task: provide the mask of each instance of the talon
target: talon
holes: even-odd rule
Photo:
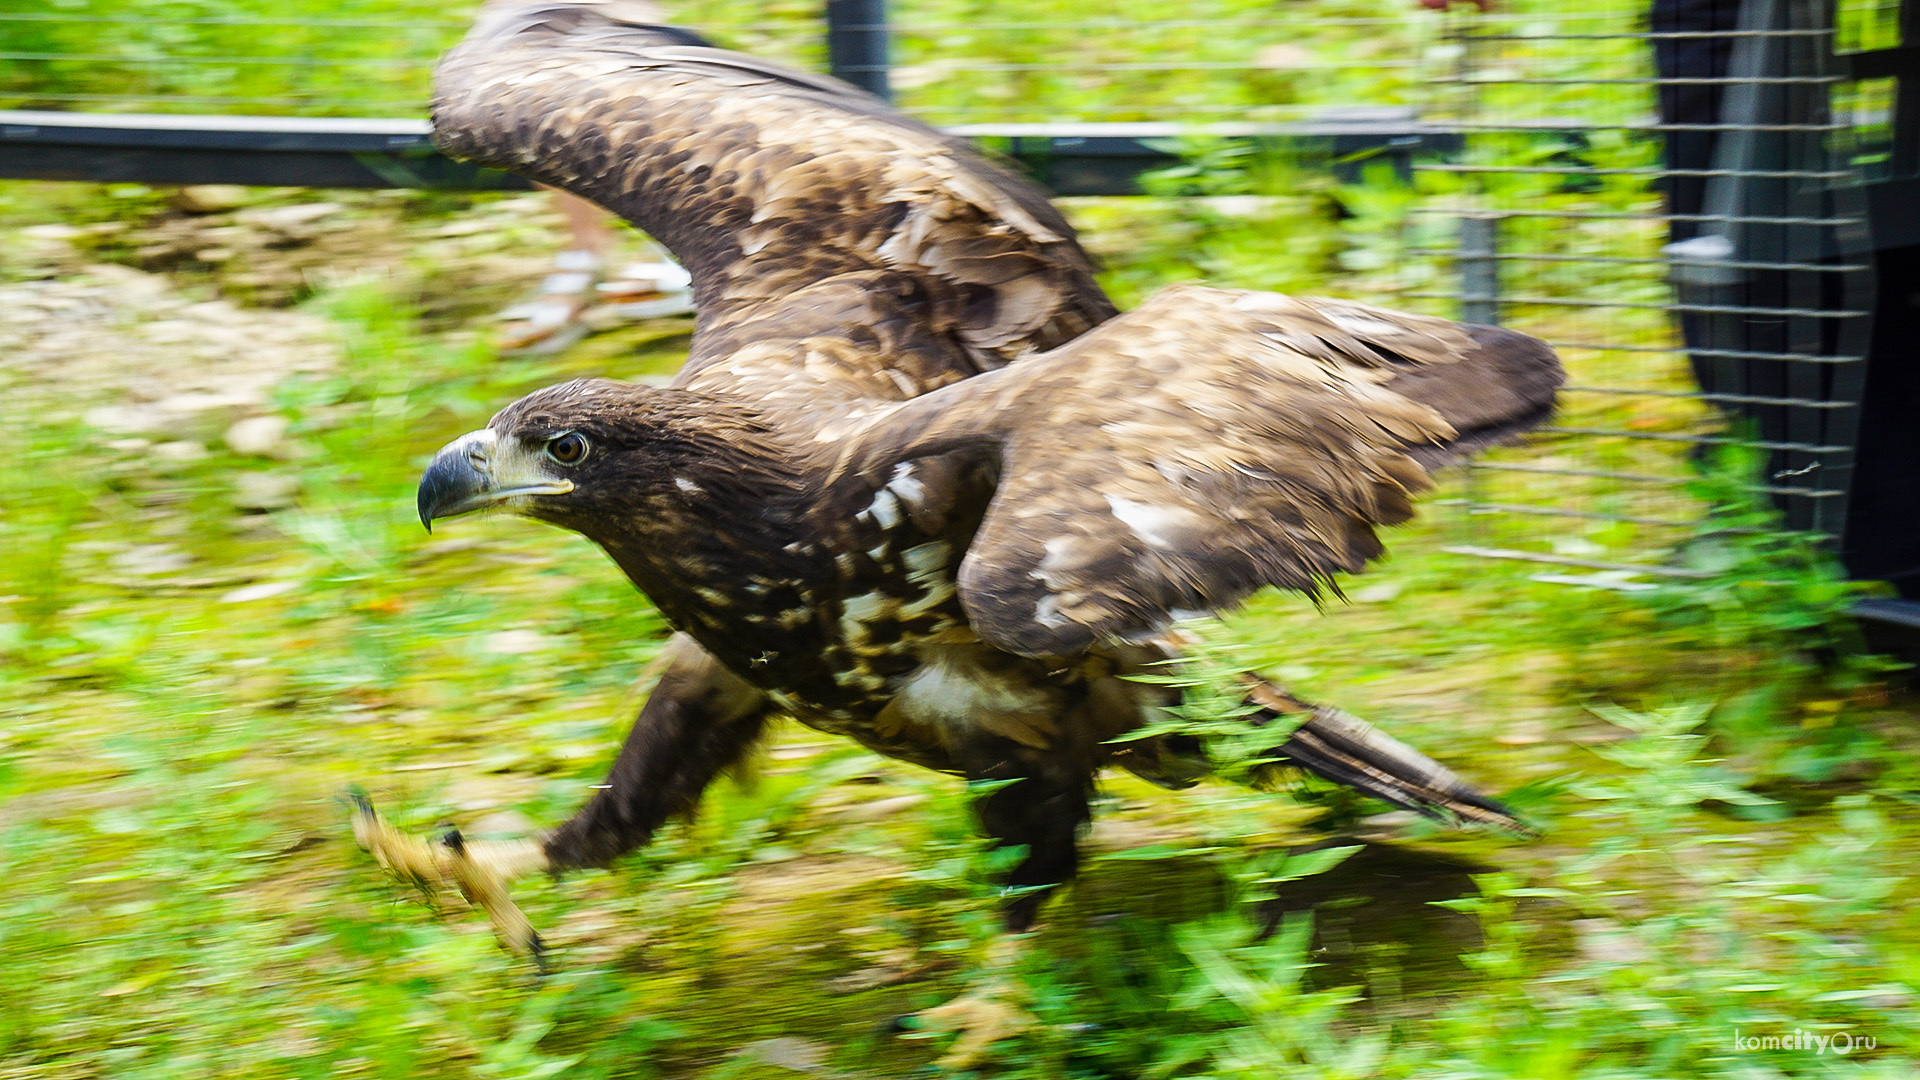
[[[958,1037],[943,1055],[934,1062],[937,1068],[956,1071],[971,1069],[987,1056],[995,1043],[1016,1035],[1032,1026],[1033,1018],[1007,997],[1007,989],[997,987],[964,995],[913,1015],[919,1032],[959,1032]]]
[[[486,912],[503,944],[512,952],[530,958],[543,974],[547,971],[546,948],[530,921],[512,900],[509,889],[513,881],[549,866],[542,846],[530,840],[468,842],[457,827],[450,827],[433,842],[400,833],[381,817],[363,791],[355,788],[345,794],[354,808],[352,826],[356,841],[393,875],[413,882],[433,901],[451,886],[471,905]]]
[[[377,811],[363,790],[354,789],[348,792],[348,799],[353,804],[352,827],[356,843],[371,854],[381,866],[393,875],[410,881],[432,900],[436,893],[435,885],[442,880],[442,873],[432,848],[421,840],[404,835],[393,829]]]
[[[1023,936],[1011,935],[992,943],[975,989],[937,1006],[897,1018],[894,1023],[912,1038],[943,1032],[958,1032],[958,1037],[933,1064],[939,1069],[955,1071],[971,1069],[988,1056],[994,1044],[1031,1028],[1035,1022],[1020,1004],[1021,988],[1013,978],[1017,957],[1027,941]]]

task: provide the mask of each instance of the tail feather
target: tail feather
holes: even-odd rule
[[[1247,677],[1248,700],[1275,715],[1310,714],[1275,752],[1274,762],[1261,772],[1277,772],[1280,765],[1291,765],[1398,806],[1450,824],[1482,824],[1523,835],[1534,832],[1501,803],[1477,792],[1453,771],[1353,715],[1331,707],[1306,703],[1263,681]]]

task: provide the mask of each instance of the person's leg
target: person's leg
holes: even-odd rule
[[[584,335],[587,328],[581,317],[596,298],[596,287],[603,277],[605,260],[612,244],[611,214],[589,201],[558,189],[549,189],[552,206],[561,214],[568,237],[568,247],[555,256],[553,268],[541,281],[534,294],[502,311],[498,317],[503,323],[494,343],[504,353],[542,354],[557,351]]]
[[[612,214],[586,199],[558,189],[550,189],[554,208],[563,216],[570,241],[570,249],[585,252],[603,261],[612,246],[613,236],[611,226]]]

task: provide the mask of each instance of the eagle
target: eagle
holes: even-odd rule
[[[1119,314],[1070,226],[1041,191],[977,150],[844,83],[717,48],[684,29],[626,21],[594,5],[552,2],[487,14],[436,69],[433,136],[441,150],[579,194],[623,216],[668,247],[691,274],[698,315],[686,365],[667,386],[583,378],[530,393],[434,455],[417,490],[422,524],[481,510],[508,511],[580,533],[600,545],[674,628],[659,677],[604,782],[578,812],[540,839],[486,842],[407,837],[360,800],[355,833],[390,870],[467,893],[515,950],[538,953],[540,939],[507,892],[517,877],[603,866],[644,844],[785,716],[902,761],[987,784],[977,817],[991,839],[1025,849],[1007,876],[1006,929],[1027,930],[1048,890],[1072,877],[1097,773],[1114,766],[1177,789],[1206,772],[1205,748],[1175,732],[1131,738],[1181,700],[1164,673],[1186,647],[1180,620],[1230,608],[1267,585],[1323,596],[1383,551],[1375,529],[1407,520],[1435,465],[1526,431],[1548,416],[1563,373],[1550,347],[1526,335],[1333,300],[1179,285]],[[1245,675],[1246,723],[1275,730],[1263,770],[1298,768],[1445,821],[1522,829],[1511,812],[1438,763],[1351,716]]]

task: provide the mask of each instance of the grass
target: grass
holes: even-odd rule
[[[481,918],[433,910],[383,876],[349,841],[338,791],[363,782],[408,825],[513,834],[558,821],[599,778],[666,630],[596,550],[572,536],[508,521],[463,522],[429,537],[412,521],[411,486],[427,453],[517,394],[578,370],[661,371],[675,363],[673,327],[634,327],[556,362],[495,360],[449,293],[470,289],[446,213],[398,213],[391,198],[352,203],[359,234],[393,230],[442,274],[338,272],[303,309],[331,336],[331,365],[281,378],[267,408],[288,422],[287,461],[245,457],[204,435],[204,456],[175,459],[88,426],[111,386],[9,370],[0,404],[12,462],[2,484],[0,690],[8,715],[0,767],[0,1076],[778,1076],[795,1059],[840,1075],[899,1075],[932,1060],[939,1042],[895,1037],[890,1018],[964,990],[994,925],[990,862],[970,828],[965,790],[798,729],[783,734],[751,783],[717,787],[697,819],[611,872],[527,885],[522,899],[557,947],[558,974],[542,979],[497,949]],[[1794,645],[1777,611],[1703,632],[1694,607],[1543,584],[1440,551],[1465,525],[1441,510],[1393,536],[1394,557],[1324,613],[1290,597],[1262,597],[1214,634],[1216,651],[1380,722],[1511,798],[1546,827],[1539,843],[1435,833],[1316,787],[1274,797],[1216,785],[1176,795],[1117,779],[1106,789],[1085,878],[1058,904],[1018,977],[1037,1027],[1006,1046],[990,1076],[1890,1076],[1912,1070],[1918,922],[1899,897],[1917,844],[1910,709],[1873,682],[1844,686],[1767,666]],[[1715,697],[1758,676],[1775,688],[1764,746],[1711,726]],[[1800,1029],[1878,1038],[1872,1052],[1734,1051],[1734,1036]],[[294,503],[263,514],[234,508],[236,478],[263,470],[297,477]],[[1816,784],[1772,766],[1835,730],[1858,735]],[[1097,247],[1167,252],[1118,210],[1087,214]],[[1393,843],[1303,865],[1289,850],[1324,842],[1336,824]],[[1361,242],[1309,212],[1294,227],[1337,255]],[[1769,776],[1771,802],[1743,794]],[[1148,273],[1121,263],[1119,288]],[[170,288],[218,285],[189,273]]]
[[[749,779],[716,785],[693,820],[608,872],[524,885],[520,899],[555,949],[556,974],[537,978],[454,901],[436,912],[351,845],[339,792],[361,783],[405,826],[519,835],[561,820],[599,779],[640,698],[666,627],[597,550],[576,537],[514,521],[460,521],[430,536],[413,519],[412,488],[429,453],[522,392],[572,375],[664,373],[685,352],[685,326],[664,322],[600,334],[555,360],[500,360],[481,343],[485,317],[544,269],[557,233],[533,201],[394,193],[351,196],[299,244],[252,242],[242,210],[197,222],[142,187],[6,185],[0,200],[0,586],[0,1077],[665,1077],[894,1076],[922,1072],[943,1044],[894,1034],[892,1018],[966,990],[994,933],[996,894],[963,788],[798,728],[783,731]],[[1642,595],[1540,582],[1527,569],[1446,554],[1491,528],[1447,508],[1469,493],[1506,502],[1573,497],[1539,474],[1454,475],[1343,605],[1264,595],[1208,635],[1211,653],[1380,723],[1507,798],[1543,828],[1539,841],[1443,833],[1314,784],[1271,796],[1214,784],[1174,794],[1116,777],[1104,789],[1083,878],[1056,902],[1014,980],[1035,1024],[980,1073],[1013,1077],[1907,1077],[1920,1065],[1920,918],[1905,901],[1920,842],[1914,701],[1852,655],[1837,610],[1850,593],[1802,542],[1767,531],[1732,465],[1677,496],[1706,522],[1677,555],[1715,576]],[[1444,219],[1410,212],[1468,199],[1443,178],[1338,184],[1307,163],[1246,158],[1198,142],[1153,198],[1072,204],[1123,304],[1177,279],[1440,304]],[[975,46],[1028,66],[1069,46],[1033,27],[987,42],[946,25],[999,10],[954,2],[899,11],[933,27],[902,43],[908,95],[929,111],[997,98],[974,73],[925,68]],[[1092,105],[1145,110],[1243,99],[1197,76],[1078,82],[1063,65],[1010,99],[1055,115]],[[231,411],[207,410],[124,431],[110,410],[254,377],[271,375],[251,412],[284,420],[285,438],[264,454],[227,445]],[[1555,254],[1651,253],[1656,225],[1518,223],[1515,244]],[[1275,56],[1257,100],[1392,99],[1401,68],[1358,87]],[[1527,290],[1636,300],[1665,295],[1646,271],[1564,265]],[[1679,468],[1639,443],[1557,440],[1515,452],[1534,463],[1583,454],[1635,473]],[[818,5],[708,5],[740,43],[763,49]],[[1699,425],[1697,409],[1579,400],[1580,423],[1664,431]],[[1652,557],[1645,534],[1578,522],[1551,539],[1577,550]],[[1327,17],[1386,18],[1340,55],[1402,46],[1411,10],[1326,6]],[[1652,199],[1632,189],[1499,191],[1490,196],[1646,210]],[[88,282],[160,295],[140,316],[91,315]],[[1591,161],[1643,164],[1645,141],[1583,146]],[[1645,379],[1579,353],[1589,382]],[[283,94],[238,72],[206,93]],[[1666,341],[1662,314],[1625,326],[1639,341]],[[1551,156],[1565,148],[1525,139],[1498,152]],[[194,3],[176,13],[246,14],[243,4]],[[1796,1031],[1850,1041],[1781,1050]],[[199,259],[211,227],[230,259]],[[76,227],[64,240],[31,232],[53,220]],[[1045,3],[1030,22],[1078,16]],[[255,192],[255,206],[310,196]]]
[[[1308,109],[1330,105],[1411,103],[1423,99],[1421,81],[1435,66],[1436,20],[1398,0],[1322,0],[1309,15],[1280,16],[1261,0],[1142,0],[1121,15],[1093,14],[1066,0],[912,0],[891,5],[893,84],[903,105],[936,122],[1292,119]],[[136,19],[104,0],[20,0],[0,17],[1,99],[8,107],[285,115],[414,115],[426,100],[431,59],[458,39],[472,7],[415,0],[294,0],[157,0]],[[661,6],[670,20],[700,29],[730,47],[813,67],[825,66],[821,5],[787,0],[670,0]],[[1291,43],[1305,34],[1318,40],[1312,51]]]

